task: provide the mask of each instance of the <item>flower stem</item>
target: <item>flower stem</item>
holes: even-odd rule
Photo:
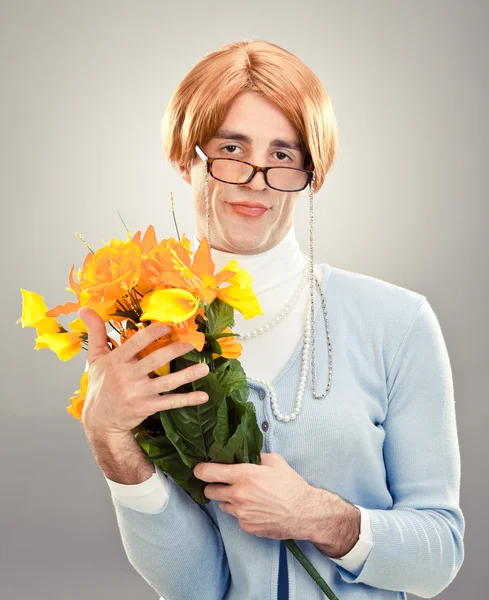
[[[326,595],[329,600],[339,600],[338,598],[323,579],[298,546],[294,540],[290,539],[284,541],[285,545],[291,552],[305,569]]]

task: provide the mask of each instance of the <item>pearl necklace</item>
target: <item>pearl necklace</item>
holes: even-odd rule
[[[263,380],[248,377],[249,380],[262,385],[268,389],[272,403],[273,414],[280,421],[288,422],[295,419],[300,414],[302,407],[302,401],[306,385],[309,363],[309,355],[312,341],[314,340],[314,316],[312,315],[311,304],[309,304],[306,315],[304,333],[304,342],[302,352],[302,363],[301,372],[294,410],[288,415],[282,415],[279,408],[277,396],[273,387],[271,384]],[[320,292],[321,300],[325,321],[329,352],[328,357],[329,361],[328,380],[326,391],[322,397],[326,396],[329,391],[331,385],[332,371],[332,356],[330,334],[324,297],[320,284],[316,276],[314,275],[315,282]]]
[[[301,279],[288,303],[286,304],[284,308],[279,314],[280,315],[268,323],[250,332],[242,333],[236,333],[235,337],[242,339],[250,339],[256,337],[265,333],[285,319],[285,318],[296,303],[304,287],[307,278],[308,270],[307,264],[302,273]]]

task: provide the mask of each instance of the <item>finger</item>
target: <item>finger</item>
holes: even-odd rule
[[[170,410],[176,408],[181,408],[187,406],[192,406],[202,404],[208,401],[208,397],[207,393],[200,391],[194,391],[187,393],[178,393],[165,395],[164,397],[157,396],[158,401],[154,400],[150,400],[147,410],[149,416],[161,410]]]
[[[207,375],[209,371],[209,367],[204,363],[198,363],[177,372],[171,373],[151,379],[148,379],[148,395],[150,395],[172,391],[183,385],[193,382]]]
[[[162,348],[155,350],[140,360],[134,368],[135,375],[140,377],[147,375],[178,357],[188,353],[195,347],[191,344],[180,342],[174,342]]]
[[[105,323],[100,315],[92,309],[86,306],[82,306],[78,311],[79,316],[87,328],[88,336],[88,364],[90,365],[100,356],[112,352],[107,341],[107,332]]]
[[[153,322],[148,326],[134,334],[128,341],[121,345],[118,350],[120,358],[124,361],[129,362],[134,359],[139,352],[153,342],[171,331],[170,327],[157,322]]]

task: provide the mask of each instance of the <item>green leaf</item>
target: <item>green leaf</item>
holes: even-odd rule
[[[228,333],[221,332],[221,333],[212,334],[210,333],[204,333],[204,336],[209,337],[211,337],[215,339],[219,339],[227,337],[234,337],[237,335],[236,334],[232,332]]]
[[[172,477],[176,484],[189,493],[194,500],[200,504],[206,504],[211,501],[204,495],[204,489],[207,483],[195,477],[193,473],[193,469],[182,463],[180,456],[170,440],[165,436],[152,437],[148,435],[142,435],[143,431],[137,435],[137,440],[147,455],[147,460],[152,462],[160,468],[165,473]]]
[[[207,333],[219,333],[228,327],[232,326],[234,319],[234,309],[229,305],[223,302],[219,298],[215,298],[213,302],[205,307],[205,311],[207,319]]]
[[[233,392],[239,388],[244,385],[248,390],[244,373],[237,370],[233,370],[232,368],[229,368],[224,371],[220,372],[218,375],[219,382],[226,396],[230,396]]]
[[[206,344],[211,348],[212,352],[213,353],[218,354],[222,354],[222,350],[220,345],[217,341],[213,335],[209,334],[206,337]]]
[[[217,410],[224,399],[224,395],[215,374],[210,371],[207,376],[193,383],[194,388],[206,391],[209,396],[209,400],[201,405],[183,407],[159,412],[160,418],[167,436],[179,453],[183,463],[189,467],[193,467],[199,462],[209,460],[208,449],[214,442],[213,431],[217,421]]]

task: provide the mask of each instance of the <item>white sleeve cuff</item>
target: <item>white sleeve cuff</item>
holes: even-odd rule
[[[154,464],[155,471],[149,479],[137,484],[123,484],[113,481],[106,477],[105,478],[113,496],[122,504],[139,512],[149,513],[154,514],[163,511],[166,507],[170,492],[170,483],[166,475]]]
[[[361,530],[359,539],[354,547],[344,556],[340,558],[331,559],[345,569],[356,575],[361,571],[373,545],[373,538],[368,511],[361,506],[355,505],[361,512]]]

